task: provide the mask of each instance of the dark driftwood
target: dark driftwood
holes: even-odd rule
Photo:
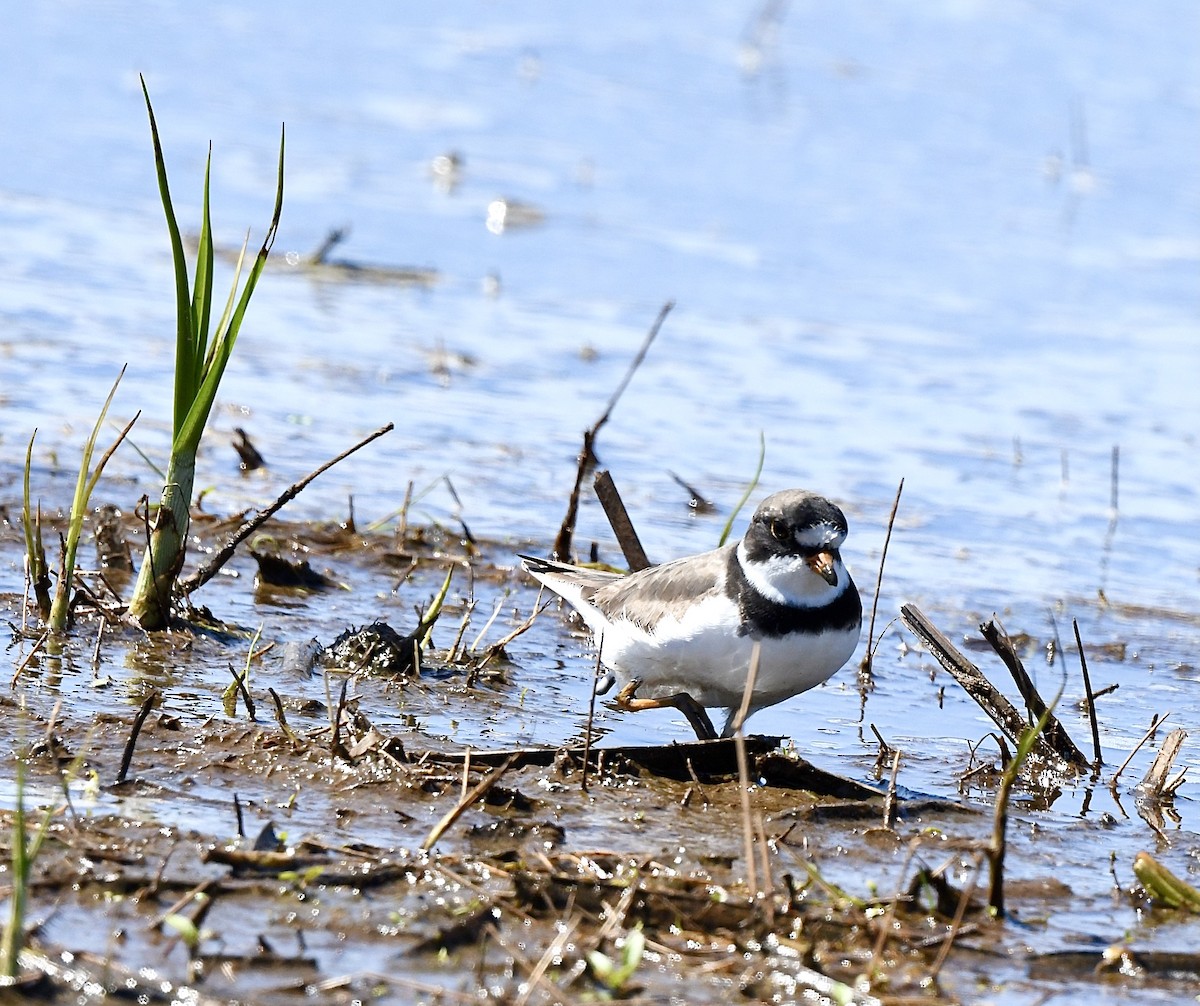
[[[563,756],[578,764],[586,757],[590,766],[627,764],[657,775],[686,782],[702,778],[736,777],[738,773],[736,745],[731,737],[716,740],[684,742],[649,746],[589,747],[578,746],[569,748],[537,747],[488,751],[473,750],[469,753],[470,765],[493,767],[510,763],[512,768],[532,766],[547,767]],[[822,796],[846,799],[882,801],[884,794],[875,788],[825,771],[800,758],[782,754],[777,750],[782,738],[752,735],[744,738],[745,748],[751,759],[751,775],[766,786],[807,791]],[[461,765],[467,757],[467,752],[411,752],[413,760],[429,763]]]
[[[594,488],[620,546],[630,572],[646,568],[652,565],[646,554],[613,480],[611,474],[606,470],[596,474],[594,481]]]
[[[1089,767],[1089,762],[1054,715],[1050,712],[1024,667],[1009,635],[993,620],[980,625],[980,630],[986,641],[990,644],[1009,670],[1033,719],[1038,721],[1047,716],[1043,736],[1059,756],[1075,767],[1081,769]]]
[[[929,620],[919,609],[912,605],[902,605],[901,617],[907,627],[917,635],[939,662],[955,679],[1009,739],[1015,745],[1019,745],[1021,736],[1028,727],[1027,719],[984,676]],[[1035,739],[1031,753],[1037,759],[1073,766],[1072,760],[1053,748],[1044,732]]]

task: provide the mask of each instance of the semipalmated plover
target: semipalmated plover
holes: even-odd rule
[[[859,594],[838,552],[849,530],[842,510],[826,499],[805,489],[776,492],[759,505],[741,542],[624,575],[523,555],[525,568],[539,581],[569,602],[591,629],[600,647],[600,661],[611,672],[597,689],[601,694],[620,681],[617,706],[631,710],[672,706],[685,714],[701,738],[717,736],[703,706],[727,711],[721,736],[730,736],[742,700],[755,642],[760,644],[759,666],[749,704],[750,714],[812,688],[832,676],[851,657],[859,637],[862,609]]]

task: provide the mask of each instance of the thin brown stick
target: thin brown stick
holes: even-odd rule
[[[1093,741],[1094,755],[1093,771],[1098,773],[1103,763],[1099,730],[1095,702],[1095,696],[1093,692],[1083,644],[1077,620],[1073,618],[1072,621],[1075,638],[1077,643],[1092,737]]]
[[[580,492],[585,472],[596,463],[594,444],[600,429],[607,423],[615,406],[641,364],[667,316],[675,304],[669,300],[661,309],[624,376],[609,400],[604,412],[593,426],[584,432],[582,448],[578,456],[575,482],[568,503],[568,508],[555,540],[552,557],[564,561],[569,561],[573,534],[578,512]]]
[[[1162,717],[1154,716],[1151,725],[1115,773],[1109,784],[1110,789],[1115,790],[1118,779],[1137,753],[1146,743],[1171,714],[1167,712]]]
[[[890,829],[894,827],[896,812],[896,787],[901,755],[901,751],[897,750],[893,753],[892,767],[888,786],[885,796],[883,815],[883,827]]]
[[[609,471],[605,470],[596,474],[593,485],[629,568],[631,572],[647,568],[652,565],[648,558]]]
[[[245,682],[246,672],[238,670],[231,666],[229,668],[236,689],[241,695],[247,711],[248,717],[252,722],[256,722],[256,711],[255,704],[246,686]]]
[[[914,858],[920,845],[925,841],[926,835],[920,833],[908,843],[907,852],[899,873],[899,880],[893,897],[889,899],[886,913],[880,921],[878,934],[866,972],[869,977],[877,974],[878,963],[893,929],[893,923],[897,907],[904,895],[904,885],[908,869]]]
[[[1150,768],[1139,785],[1139,789],[1150,799],[1160,801],[1167,799],[1174,795],[1174,786],[1168,784],[1167,777],[1183,743],[1187,736],[1186,730],[1176,728],[1170,732],[1164,740]]]
[[[761,656],[761,644],[755,640],[752,652],[741,703],[733,722],[733,736],[737,758],[743,829],[743,834],[748,886],[751,898],[756,900],[760,893],[754,851],[754,834],[750,795],[749,770],[743,730],[743,724],[748,714],[758,673]]]
[[[874,654],[874,633],[878,606],[885,562],[892,533],[904,484],[904,478],[901,477],[890,513],[887,525],[878,571],[874,597],[872,604],[869,625],[867,648],[860,666],[860,673],[869,680],[871,678]]]
[[[513,755],[496,768],[460,799],[456,805],[436,824],[421,846],[422,851],[429,851],[437,842],[445,831],[468,809],[482,798],[517,761],[517,756]]]
[[[10,687],[14,686],[25,669],[44,646],[48,640],[51,630],[47,629],[36,640],[29,653],[25,656],[17,667],[10,682]]]
[[[349,677],[345,677],[342,681],[337,702],[332,708],[331,737],[331,751],[334,757],[347,761],[353,761],[341,739],[342,714],[345,709]]]
[[[273,703],[276,720],[281,729],[290,742],[295,742],[296,736],[288,724],[282,702],[279,695],[273,687],[268,687],[268,691]]]
[[[593,734],[594,716],[597,696],[596,689],[601,669],[601,654],[603,650],[603,633],[597,637],[596,644],[597,651],[596,658],[596,666],[591,684],[588,715],[585,730],[585,741],[584,745],[581,789],[584,793],[588,793],[588,781],[590,754]]]
[[[107,623],[105,618],[101,617],[98,621],[98,628],[92,656],[92,665],[94,669],[98,669],[100,662],[100,652],[105,628]]]
[[[963,890],[950,928],[940,948],[928,978],[930,984],[935,982],[953,946],[954,941],[961,929],[962,923],[971,899],[978,885],[982,869],[983,853],[976,852],[974,860],[974,869],[970,883]]]
[[[145,698],[134,720],[129,737],[125,746],[116,782],[120,784],[125,782],[135,749],[137,739],[146,719],[160,698],[160,691],[152,690]]]
[[[185,597],[206,583],[233,557],[238,545],[287,503],[293,499],[314,480],[330,468],[378,438],[394,429],[394,424],[389,422],[350,448],[323,464],[299,481],[291,485],[270,505],[245,522],[231,534],[209,560],[187,577],[178,580],[177,593]]]
[[[534,610],[522,623],[509,633],[486,648],[482,656],[470,672],[469,679],[473,682],[472,676],[477,674],[496,656],[503,651],[506,646],[525,632],[529,630],[538,616],[556,599],[552,596],[539,607],[535,605]]]

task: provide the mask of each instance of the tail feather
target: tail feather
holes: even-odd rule
[[[522,555],[520,557],[527,572],[549,589],[573,605],[591,626],[593,619],[594,608],[589,599],[596,589],[621,578],[621,574],[581,567],[551,559]]]

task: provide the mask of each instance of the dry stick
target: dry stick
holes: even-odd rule
[[[246,671],[240,672],[230,665],[229,669],[233,679],[233,682],[237,690],[241,695],[247,711],[248,717],[252,722],[256,721],[256,710],[254,702],[245,684]]]
[[[1046,717],[1046,725],[1042,735],[1048,743],[1061,758],[1077,768],[1086,767],[1089,763],[1060,722],[1048,709],[1025,669],[1008,634],[993,620],[981,625],[980,631],[1008,668],[1021,694],[1032,717],[1038,720]]]
[[[188,595],[206,583],[229,561],[239,544],[287,503],[293,499],[314,480],[330,468],[376,439],[394,429],[394,424],[389,422],[353,446],[322,465],[284,491],[273,503],[237,528],[207,562],[187,577],[178,581],[177,590],[180,595]]]
[[[336,705],[333,709],[333,715],[331,727],[331,752],[334,757],[347,761],[352,761],[346,749],[341,740],[341,731],[342,715],[345,707],[349,678],[343,678]]]
[[[95,643],[92,656],[92,665],[94,669],[98,670],[100,663],[100,653],[104,632],[106,625],[106,621],[103,617],[99,619],[99,624]]]
[[[860,666],[860,672],[869,680],[871,676],[874,653],[874,632],[885,561],[905,480],[901,477],[890,513],[882,549],[869,625],[867,648]]]
[[[1151,725],[1118,769],[1109,784],[1110,789],[1115,790],[1118,779],[1137,753],[1172,713],[1168,712],[1161,717],[1153,716]]]
[[[1027,725],[1025,718],[982,674],[914,605],[901,606],[901,617],[910,630],[914,632],[933,654],[938,661],[955,679],[1012,742],[1017,746]],[[1039,756],[1049,759],[1057,755],[1040,736],[1034,744]]]
[[[891,773],[885,797],[883,813],[883,827],[890,829],[894,826],[895,815],[896,787],[901,754],[897,749],[894,753]]]
[[[492,787],[518,760],[518,756],[513,755],[491,772],[472,789],[462,797],[456,805],[437,823],[421,846],[422,851],[429,851],[436,843],[447,829],[468,809],[486,794]]]
[[[591,685],[588,717],[585,732],[585,740],[583,756],[584,760],[582,772],[581,789],[584,793],[588,793],[588,778],[591,746],[593,734],[593,728],[597,694],[596,688],[601,668],[601,654],[603,650],[603,633],[598,636],[596,643],[597,648],[596,665]]]
[[[1098,774],[1103,763],[1100,738],[1095,703],[1095,696],[1093,692],[1085,654],[1077,619],[1072,618],[1074,633],[1078,648],[1083,681],[1084,685],[1094,749],[1094,762],[1093,767],[1094,773]]]
[[[476,675],[497,655],[511,642],[530,629],[536,619],[556,598],[552,596],[539,607],[535,606],[529,617],[508,634],[487,647],[483,655],[469,674]]]
[[[535,989],[541,988],[543,992],[548,992],[556,998],[561,992],[554,983],[544,977],[550,965],[556,960],[560,959],[563,949],[574,936],[579,925],[579,920],[567,919],[562,923],[562,927],[556,935],[529,974],[523,992],[513,1006],[526,1006]]]
[[[749,713],[751,699],[758,674],[761,655],[761,643],[755,640],[752,651],[741,703],[733,722],[733,735],[738,766],[743,824],[744,852],[751,899],[757,899],[759,892],[758,880],[754,854],[754,837],[751,813],[748,763],[742,726]]]
[[[279,695],[273,687],[268,687],[267,690],[273,702],[276,720],[281,729],[290,742],[295,742],[296,736],[287,723],[283,705]]]
[[[1187,734],[1183,729],[1176,728],[1168,734],[1148,771],[1139,786],[1146,795],[1155,800],[1162,800],[1173,795],[1174,787],[1168,786],[1166,778]]]
[[[607,517],[631,572],[647,568],[652,565],[646,554],[609,471],[598,472],[594,479],[594,489]]]
[[[38,638],[31,649],[29,653],[25,656],[17,667],[10,682],[10,687],[14,686],[26,667],[31,663],[34,658],[46,643],[50,634],[51,630],[47,628]]]
[[[1114,516],[1118,510],[1119,465],[1119,459],[1120,451],[1119,444],[1113,446],[1111,456],[1110,497],[1110,506]]]
[[[125,746],[116,782],[120,784],[125,782],[133,755],[137,739],[146,719],[160,697],[160,691],[152,690],[144,700],[134,720],[130,735]]]
[[[615,406],[646,355],[668,314],[674,306],[673,301],[668,301],[662,308],[620,383],[609,400],[604,412],[594,425],[584,432],[582,449],[578,457],[575,483],[569,499],[567,511],[555,540],[552,557],[565,561],[569,559],[581,488],[584,475],[588,468],[595,463],[594,442],[602,426],[608,421]]]
[[[975,866],[969,886],[963,889],[951,926],[941,946],[928,978],[929,983],[935,982],[953,946],[954,941],[960,930],[968,907],[979,881],[982,870],[982,853],[976,852],[975,857]]]
[[[927,836],[923,834],[919,834],[909,841],[906,855],[899,874],[899,880],[893,897],[889,900],[887,910],[880,923],[879,931],[866,972],[869,977],[876,973],[877,963],[885,947],[892,928],[897,906],[904,894],[904,880],[919,847]]]

